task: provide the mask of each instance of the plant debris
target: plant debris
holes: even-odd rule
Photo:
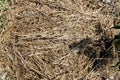
[[[114,80],[119,78],[118,75],[119,71],[117,71],[115,67],[111,67],[119,60],[114,50],[114,46],[112,45],[113,41],[112,40],[115,33],[110,29],[113,25],[113,19],[114,15],[118,15],[118,13],[112,15],[111,10],[113,13],[119,10],[117,3],[113,4],[116,10],[112,11],[113,7],[112,5],[106,5],[98,0],[14,0],[11,4],[11,8],[6,16],[7,20],[5,29],[1,31],[0,36],[0,66],[2,65],[5,71],[4,72],[8,74],[5,76],[5,80],[89,80],[100,80],[105,78],[110,80],[111,74]],[[78,51],[75,54],[74,51]]]

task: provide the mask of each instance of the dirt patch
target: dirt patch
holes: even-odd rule
[[[1,33],[0,47],[1,49],[0,51],[2,58],[0,59],[4,61],[5,72],[7,72],[6,79],[4,80],[88,80],[86,79],[93,80],[103,80],[108,79],[115,80],[119,80],[118,72],[116,68],[110,66],[114,66],[118,59],[116,55],[114,47],[111,42],[114,36],[115,31],[111,31],[111,27],[115,24],[113,24],[114,17],[117,13],[113,15],[118,8],[118,2],[110,4],[105,4],[98,0],[17,0],[12,3],[11,9],[7,17],[8,21],[6,29]],[[103,66],[95,67],[99,64]],[[107,55],[103,58],[104,54],[107,54]],[[108,55],[106,50],[108,50]]]

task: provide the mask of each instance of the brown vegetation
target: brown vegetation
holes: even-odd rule
[[[114,46],[111,42],[116,32],[110,29],[114,24],[113,24],[115,17],[119,12],[119,6],[120,2],[118,2],[110,4],[105,4],[98,0],[15,0],[12,4],[11,9],[7,17],[8,21],[5,28],[0,35],[0,60],[2,66],[7,74],[5,80],[107,80],[105,79],[114,80],[120,80],[119,74],[120,74],[116,67],[113,67],[118,60],[117,54],[115,52]]]

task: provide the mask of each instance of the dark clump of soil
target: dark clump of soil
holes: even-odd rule
[[[113,51],[114,51],[114,47],[113,43],[114,39],[109,38],[105,35],[103,36],[102,36],[97,40],[92,40],[91,38],[87,38],[82,40],[79,42],[75,42],[70,45],[69,44],[69,48],[75,50],[73,49],[77,49],[78,50],[77,54],[83,54],[87,57],[89,57],[87,58],[93,62],[91,69],[92,70],[98,70],[99,68],[103,68],[103,66],[105,66],[114,60],[116,55],[115,55]],[[104,31],[100,29],[102,28],[99,28],[101,33]],[[98,27],[100,27],[99,24]]]

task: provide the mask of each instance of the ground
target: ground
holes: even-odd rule
[[[119,0],[114,2],[108,3],[104,3],[99,0],[13,0],[10,5],[10,9],[6,12],[6,21],[4,25],[4,29],[1,29],[0,40],[0,53],[1,75],[4,80],[120,80],[120,73],[117,67],[113,67],[119,60],[116,50],[112,41],[114,37],[119,31],[111,29],[116,23],[118,19],[119,21],[120,5],[119,7],[120,2]]]

